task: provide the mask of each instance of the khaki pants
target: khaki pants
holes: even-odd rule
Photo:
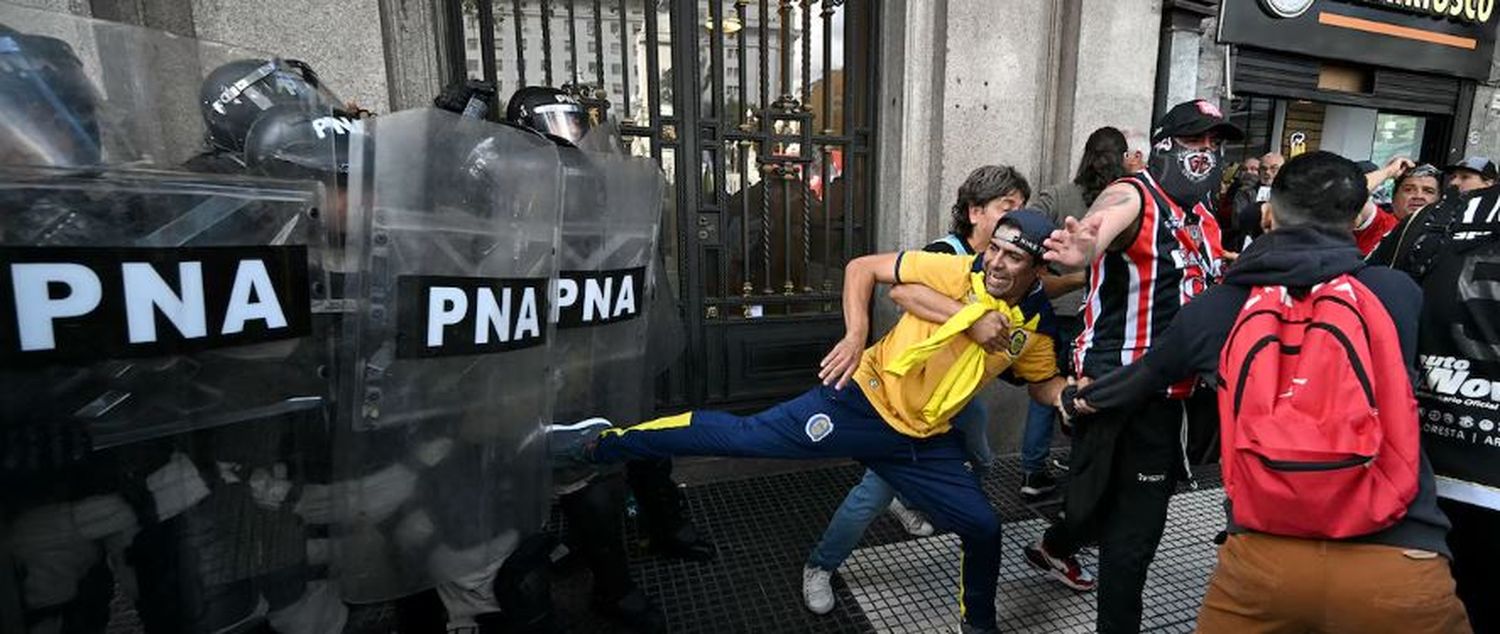
[[[1285,633],[1356,634],[1394,633],[1409,634],[1468,634],[1472,632],[1456,593],[1447,558],[1431,552],[1381,545],[1291,538],[1249,533],[1232,535],[1219,552],[1219,560],[1198,618],[1198,632],[1210,634]]]

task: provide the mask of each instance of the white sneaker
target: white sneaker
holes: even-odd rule
[[[924,537],[934,534],[935,529],[919,512],[908,509],[897,499],[893,499],[888,509],[900,522],[908,533],[913,536]]]
[[[814,567],[804,567],[803,586],[804,601],[807,608],[814,613],[821,615],[829,613],[834,608],[835,598],[830,584],[831,572]]]

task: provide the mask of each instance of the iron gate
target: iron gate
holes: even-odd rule
[[[843,333],[840,299],[843,266],[849,259],[868,252],[873,244],[874,124],[876,120],[879,2],[832,0],[448,0],[448,15],[463,20],[449,29],[464,40],[447,42],[452,52],[462,45],[468,77],[495,82],[502,99],[521,86],[538,84],[562,87],[579,96],[593,113],[618,119],[629,151],[658,159],[669,182],[661,245],[684,325],[687,351],[658,392],[661,406],[754,407],[810,386],[821,357]]]

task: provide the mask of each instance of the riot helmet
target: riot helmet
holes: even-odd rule
[[[559,89],[549,87],[531,86],[522,88],[512,95],[507,107],[506,118],[509,122],[529,128],[571,145],[577,144],[592,127],[588,114],[576,98]]]
[[[243,59],[222,65],[209,74],[200,87],[200,103],[210,145],[221,150],[240,151],[251,128],[266,111],[281,105],[296,105],[305,110],[333,111],[341,106],[338,98],[324,86],[310,66],[299,60],[267,59]]]
[[[51,37],[23,34],[0,24],[0,164],[68,167],[97,164],[102,160],[98,93],[85,73],[81,62],[67,43]]]
[[[327,112],[310,112],[297,105],[281,105],[266,111],[250,128],[244,142],[245,164],[252,170],[262,175],[285,178],[301,178],[334,176],[342,181],[348,175],[350,147],[353,135],[363,133],[364,122]]]

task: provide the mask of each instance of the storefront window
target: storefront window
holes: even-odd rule
[[[1425,124],[1425,118],[1419,116],[1384,113],[1377,115],[1375,134],[1371,160],[1379,164],[1383,164],[1392,157],[1399,155],[1417,158],[1421,153]]]
[[[1420,160],[1426,123],[1426,119],[1420,116],[1386,113],[1381,113],[1377,116],[1371,160],[1378,165],[1383,165],[1391,158],[1397,156],[1405,156]],[[1392,183],[1387,181],[1374,193],[1379,200],[1389,199]]]

